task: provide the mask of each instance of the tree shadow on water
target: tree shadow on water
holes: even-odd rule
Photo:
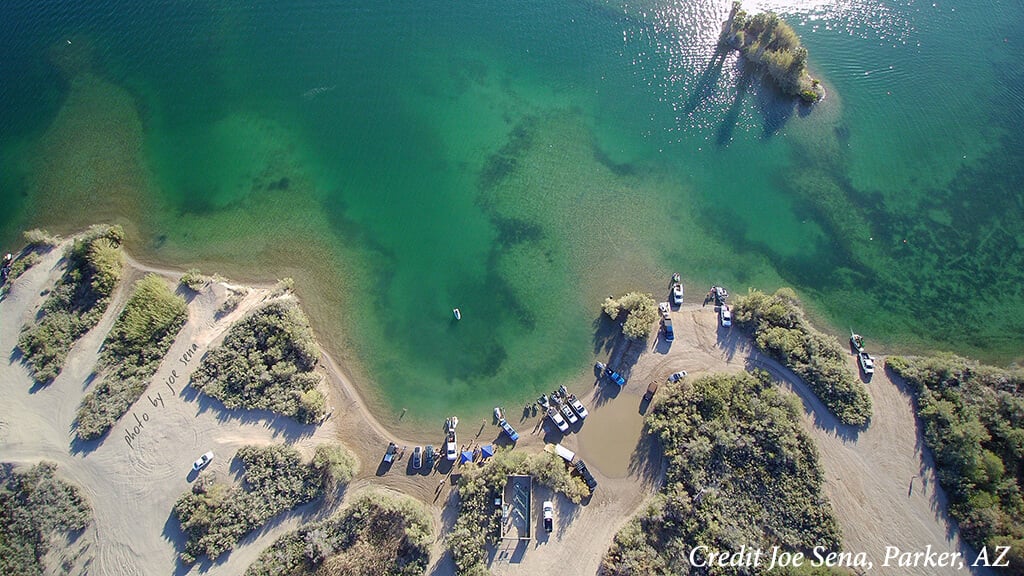
[[[705,100],[712,92],[721,74],[729,50],[718,45],[710,60],[698,79],[694,88],[681,110],[684,114],[688,115],[696,111]]]
[[[762,138],[767,139],[777,134],[785,125],[797,110],[799,98],[785,94],[766,78],[762,85],[762,89],[757,91],[755,100],[762,117]]]
[[[743,103],[749,90],[754,76],[750,66],[741,61],[739,65],[740,69],[740,75],[737,82],[736,89],[736,94],[720,124],[716,139],[716,144],[721,147],[727,146],[732,140],[734,131],[741,112]]]

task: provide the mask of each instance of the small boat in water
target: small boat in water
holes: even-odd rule
[[[542,394],[537,400],[537,404],[542,408],[546,410],[550,406],[548,398],[546,394]]]
[[[461,320],[461,313],[459,308],[454,308],[453,310],[453,314],[456,320]]]
[[[500,422],[500,421],[505,420],[502,409],[499,407],[495,407],[494,410],[494,415],[496,419]]]

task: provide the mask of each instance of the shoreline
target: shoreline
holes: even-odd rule
[[[133,556],[97,557],[99,570],[119,562],[144,563],[148,573],[175,556],[179,540],[165,536],[164,524],[173,499],[189,486],[183,472],[199,452],[213,448],[218,455],[210,469],[230,476],[228,455],[242,445],[287,442],[308,455],[317,439],[338,439],[358,455],[362,467],[339,502],[312,504],[243,540],[227,561],[215,563],[211,574],[240,574],[276,537],[306,521],[305,514],[328,515],[367,489],[395,490],[420,500],[429,508],[437,535],[431,549],[431,574],[446,574],[450,560],[444,544],[447,511],[454,501],[453,467],[414,471],[407,456],[388,468],[378,464],[388,440],[410,450],[416,443],[442,445],[440,430],[410,433],[411,428],[392,428],[377,418],[339,362],[320,347],[332,415],[318,425],[304,426],[265,411],[229,410],[203,394],[187,393],[185,383],[198,361],[179,374],[181,391],[166,412],[153,412],[144,433],[127,449],[119,439],[126,422],[119,422],[109,436],[92,445],[88,459],[66,451],[65,421],[71,418],[101,344],[128,296],[130,281],[150,271],[176,283],[183,272],[140,262],[126,253],[125,274],[102,321],[75,345],[62,373],[52,384],[33,394],[26,393],[28,376],[19,362],[0,366],[0,383],[10,401],[0,410],[5,442],[0,447],[0,460],[29,463],[41,455],[58,462],[61,473],[80,483],[93,502],[97,517],[88,537]],[[912,407],[906,389],[879,373],[868,390],[886,401],[876,401],[877,413],[870,427],[860,432],[838,424],[800,380],[753,348],[749,338],[739,331],[720,327],[714,310],[693,303],[672,311],[678,336],[671,347],[658,342],[631,352],[639,354],[624,388],[613,388],[602,378],[580,397],[591,414],[577,431],[566,436],[548,431],[543,414],[517,419],[515,409],[507,411],[521,438],[514,449],[537,452],[548,442],[561,442],[589,461],[600,485],[589,503],[578,508],[556,497],[557,507],[572,518],[556,539],[544,540],[514,568],[496,549],[490,568],[498,574],[527,570],[547,574],[557,566],[574,573],[595,571],[616,532],[658,488],[664,471],[642,441],[643,392],[648,384],[682,368],[694,375],[767,366],[782,387],[795,393],[804,408],[802,423],[818,445],[826,478],[826,490],[844,529],[844,548],[878,550],[885,544],[959,546],[942,515],[936,518],[932,502],[945,502],[929,459],[921,460]],[[224,319],[213,315],[232,282],[209,282],[189,300],[190,317],[149,385],[165,382],[183,348],[196,346],[199,358],[222,340],[231,325],[267,300],[268,285],[253,285],[244,302]],[[31,319],[42,290],[59,275],[62,250],[55,249],[20,277],[2,302],[0,341],[13,346],[16,326]],[[459,443],[480,445],[503,436],[499,428],[487,420],[478,428],[474,417],[463,416]],[[925,488],[906,496],[906,476],[922,472],[929,478]],[[878,496],[871,510],[864,510],[864,493]],[[150,410],[141,398],[131,410]],[[856,487],[843,479],[859,478]],[[573,382],[582,385],[592,374]],[[912,527],[900,518],[914,518]]]

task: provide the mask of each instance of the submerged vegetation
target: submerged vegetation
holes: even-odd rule
[[[734,322],[752,332],[756,346],[788,367],[806,383],[831,412],[846,425],[864,426],[871,419],[872,403],[864,384],[853,377],[845,354],[836,339],[816,330],[807,321],[792,290],[783,287],[771,295],[755,290],[738,299],[733,310]]]
[[[134,291],[104,342],[99,359],[102,381],[83,398],[76,417],[77,433],[82,440],[101,437],[139,398],[189,316],[184,298],[173,293],[163,279],[153,273],[136,282]]]
[[[485,545],[497,543],[500,533],[501,511],[493,505],[504,489],[509,474],[528,474],[533,476],[535,481],[563,494],[574,503],[579,503],[591,492],[580,477],[572,474],[562,458],[549,453],[543,452],[529,456],[521,452],[500,450],[483,467],[469,467],[461,476],[458,486],[460,501],[458,518],[447,540],[455,561],[457,573],[461,575],[487,575]]]
[[[950,497],[950,514],[958,521],[961,536],[974,547],[988,546],[990,552],[997,546],[1010,546],[1008,574],[1024,574],[1024,498],[1020,489],[1024,483],[1024,371],[1000,369],[981,365],[956,356],[949,355],[932,358],[889,357],[886,366],[905,380],[915,390],[917,414],[923,424],[926,444],[934,454],[939,481]]]
[[[818,81],[811,78],[806,71],[808,52],[793,29],[775,13],[765,12],[751,16],[740,8],[740,2],[736,1],[733,5],[732,13],[723,30],[720,42],[740,51],[747,60],[765,69],[768,74],[786,94],[797,96],[808,102],[815,102],[825,94]]]
[[[105,311],[114,288],[121,275],[123,255],[120,247],[123,239],[123,230],[118,226],[94,226],[72,245],[67,255],[67,270],[42,305],[39,322],[24,331],[19,338],[18,346],[35,381],[42,384],[49,383],[59,374],[67,355],[75,341],[97,324]]]
[[[0,464],[0,573],[7,575],[43,575],[43,559],[47,551],[49,538],[52,534],[62,531],[70,532],[84,529],[91,521],[91,508],[78,487],[56,478],[56,463],[42,462],[23,472],[15,471],[10,464]]]
[[[318,389],[321,378],[315,371],[318,360],[317,348],[308,320],[295,302],[289,300],[273,302],[261,308],[232,327],[221,345],[208,353],[191,378],[191,386],[222,401],[227,408],[265,409],[288,416],[305,423],[319,422],[325,413],[325,397]]]
[[[306,525],[277,539],[246,571],[246,576],[281,576],[319,575],[372,576],[380,575],[397,576],[412,576],[424,573],[429,563],[429,548],[432,538],[430,518],[424,506],[412,497],[371,492],[361,496],[337,515],[327,520]]]
[[[181,496],[174,505],[173,512],[187,536],[185,548],[180,554],[182,561],[190,565],[203,553],[213,560],[233,547],[242,537],[261,526],[274,516],[316,498],[324,493],[328,486],[345,484],[355,473],[356,458],[343,447],[328,445],[318,446],[312,462],[306,465],[295,448],[284,444],[265,447],[248,446],[239,450],[236,456],[244,466],[243,482],[246,489],[214,481],[209,473],[201,474],[190,491]],[[339,451],[344,455],[340,458],[335,457]]]
[[[841,534],[830,504],[822,493],[823,476],[815,446],[799,424],[800,411],[795,398],[778,392],[765,372],[755,370],[755,374],[713,375],[666,386],[664,395],[646,420],[647,431],[659,440],[669,465],[662,491],[617,534],[601,565],[604,573],[614,575],[689,574],[688,552],[700,544],[719,551],[779,547],[789,550],[809,552],[819,545],[830,551],[839,551]]]
[[[642,340],[649,336],[652,326],[658,320],[658,311],[655,301],[651,295],[637,292],[631,292],[618,299],[610,297],[605,300],[602,306],[604,313],[608,315],[610,319],[615,320],[623,313],[627,314],[626,318],[622,325],[623,334],[630,340]]]

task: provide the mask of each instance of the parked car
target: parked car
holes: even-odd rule
[[[859,352],[858,357],[860,366],[863,371],[865,375],[869,377],[873,375],[874,371],[874,361],[873,357],[866,352]]]
[[[413,469],[420,469],[422,465],[422,460],[423,452],[421,446],[415,446],[413,451],[412,460],[412,465]]]
[[[544,528],[547,533],[551,533],[553,530],[553,503],[550,501],[543,501],[543,520]]]
[[[432,468],[434,463],[435,455],[435,449],[433,445],[427,445],[425,448],[425,452],[426,462],[427,466]]]
[[[720,315],[721,325],[724,327],[730,327],[732,324],[732,320],[731,311],[728,306],[723,304],[720,308]]]
[[[647,402],[651,401],[659,386],[659,382],[656,380],[650,383],[643,397],[643,401]]]
[[[677,282],[673,284],[671,291],[672,301],[677,306],[682,304],[684,295],[684,290],[682,284]]]
[[[663,322],[663,327],[665,334],[665,339],[668,343],[674,341],[674,331],[672,323],[670,319],[664,319]]]
[[[575,462],[574,466],[575,470],[582,476],[589,489],[593,492],[596,488],[598,484],[595,478],[589,471],[584,461],[582,459]]]
[[[393,462],[397,454],[398,450],[396,444],[393,442],[389,442],[389,444],[384,455],[383,460],[385,463],[389,463]]]
[[[676,372],[669,376],[668,380],[671,382],[676,382],[687,376],[687,371],[680,371]]]
[[[198,471],[207,465],[214,458],[214,454],[211,450],[202,455],[194,462],[193,466],[193,470]]]

